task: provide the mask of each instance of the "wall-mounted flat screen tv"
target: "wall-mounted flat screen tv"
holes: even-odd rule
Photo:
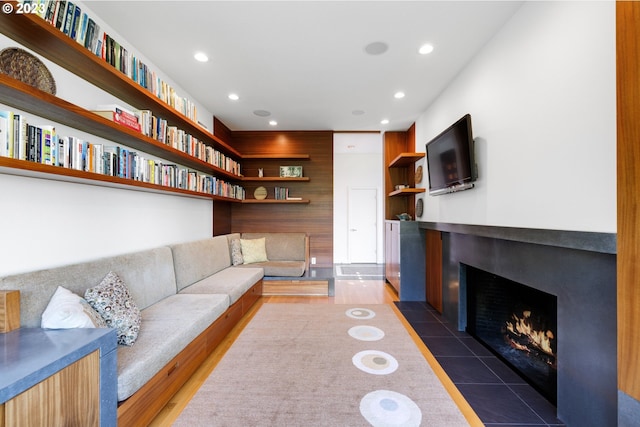
[[[430,195],[439,195],[473,188],[477,177],[474,152],[474,144],[472,132],[471,116],[468,113],[426,144],[426,160],[427,164]]]

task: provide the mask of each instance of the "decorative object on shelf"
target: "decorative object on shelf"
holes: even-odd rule
[[[303,171],[302,166],[280,166],[280,177],[293,177],[297,178],[303,176]]]
[[[30,53],[22,49],[16,48],[5,48],[0,53],[0,72],[45,92],[55,95],[56,91],[56,84],[51,73],[44,64],[36,57]]]
[[[264,172],[263,168],[259,168],[258,171],[258,177],[262,177],[264,176]]]
[[[412,220],[412,216],[407,213],[402,213],[395,216],[401,221],[408,221]]]
[[[418,198],[418,199],[416,202],[416,217],[422,217],[423,211],[423,203],[424,203],[422,198]]]
[[[267,196],[267,191],[265,187],[261,186],[255,189],[254,194],[255,199],[260,200],[264,200]]]
[[[409,186],[405,184],[397,184],[399,185],[395,185],[395,190],[400,190],[404,189],[409,188]]]
[[[415,174],[415,183],[420,183],[422,182],[423,174],[423,169],[422,165],[421,165],[417,167]]]

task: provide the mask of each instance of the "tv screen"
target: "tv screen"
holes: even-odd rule
[[[426,157],[428,173],[430,195],[437,195],[474,188],[472,183],[477,179],[475,171],[474,147],[471,123],[471,116],[467,114],[426,144]]]

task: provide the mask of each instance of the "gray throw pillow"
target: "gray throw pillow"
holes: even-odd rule
[[[134,300],[130,295],[128,288],[115,272],[109,272],[98,286],[86,290],[85,295],[85,299],[105,321],[108,327],[117,329],[118,344],[129,346],[133,345],[138,335],[141,322],[141,313]]]
[[[231,251],[232,265],[236,266],[244,263],[241,244],[240,239],[232,239],[230,245],[231,247]]]

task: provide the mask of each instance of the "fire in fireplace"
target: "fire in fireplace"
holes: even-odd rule
[[[503,360],[555,405],[557,398],[557,300],[555,296],[522,284],[471,266],[464,265],[467,291],[467,331]]]

